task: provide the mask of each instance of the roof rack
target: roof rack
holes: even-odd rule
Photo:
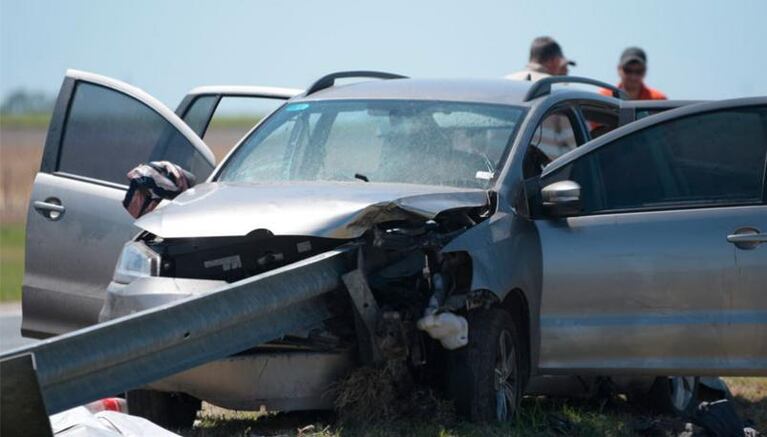
[[[407,76],[391,73],[375,71],[344,71],[340,72],[335,72],[322,77],[313,83],[307,90],[305,94],[307,96],[321,90],[334,86],[336,79],[347,78],[354,78],[358,77],[363,78],[392,79],[398,79],[407,78]]]
[[[600,81],[584,77],[564,76],[549,76],[541,79],[533,83],[526,95],[524,101],[529,101],[534,99],[551,93],[551,85],[558,83],[578,83],[592,85],[599,87],[606,88],[612,91],[613,97],[625,100],[629,98],[628,94],[624,91],[610,84]]]

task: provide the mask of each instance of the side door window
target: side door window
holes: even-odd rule
[[[560,156],[574,149],[584,141],[579,141],[575,128],[575,114],[568,108],[554,110],[545,116],[536,128],[525,155],[524,164],[524,178],[528,178],[538,175],[546,165]]]
[[[613,130],[619,126],[619,115],[618,108],[594,103],[584,103],[579,107],[582,118],[585,124],[585,128],[588,134],[588,139],[595,139]]]
[[[266,87],[234,86],[208,86],[191,90],[175,111],[212,150],[219,163],[237,143],[255,126],[263,119],[282,105],[290,98],[301,93],[302,90]]]
[[[674,120],[647,128],[613,142],[574,162],[571,168],[562,170],[570,173],[568,177],[582,185],[584,213],[601,213],[617,211],[756,204],[762,202],[767,148],[767,108],[744,108],[706,113]]]
[[[57,172],[123,185],[127,182],[126,173],[138,164],[153,160],[169,160],[190,171],[200,178],[206,177],[212,169],[212,164],[196,146],[163,116],[135,98],[98,84],[86,82],[80,82],[76,84],[59,150]]]

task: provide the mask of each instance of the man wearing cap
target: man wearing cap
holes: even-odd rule
[[[561,47],[553,38],[546,36],[542,36],[534,39],[531,45],[530,51],[529,62],[524,70],[505,76],[506,79],[536,81],[542,78],[551,76],[568,75],[568,66],[576,66],[575,62],[564,57]]]
[[[663,100],[667,99],[666,95],[658,90],[650,87],[643,83],[647,68],[647,58],[644,50],[638,47],[629,47],[622,52],[618,67],[618,73],[621,81],[617,86],[627,92],[632,100]],[[600,92],[605,95],[612,95],[611,91],[603,88]]]

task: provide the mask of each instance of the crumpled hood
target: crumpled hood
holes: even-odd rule
[[[136,221],[136,226],[164,238],[235,236],[245,235],[257,229],[266,229],[277,235],[300,235],[335,238],[355,238],[363,234],[372,224],[393,220],[417,217],[432,218],[444,211],[462,208],[482,207],[488,204],[488,194],[485,190],[402,184],[356,182],[316,182],[248,183],[218,182],[203,184],[188,190],[172,201]]]

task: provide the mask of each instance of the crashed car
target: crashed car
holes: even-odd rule
[[[425,80],[374,72],[345,72],[324,76],[305,91],[251,87],[206,87],[190,92],[174,114],[150,96],[126,84],[89,73],[69,71],[60,92],[30,204],[23,300],[23,334],[45,337],[222,288],[341,246],[357,246],[361,274],[345,277],[346,290],[337,292],[334,316],[315,327],[175,375],[128,394],[129,411],[168,426],[190,425],[203,400],[226,408],[295,410],[333,407],[327,387],[361,364],[401,358],[416,376],[438,383],[460,412],[474,420],[511,420],[523,395],[545,379],[573,375],[583,378],[610,377],[616,384],[655,392],[658,402],[680,413],[692,407],[700,375],[767,375],[767,244],[767,181],[767,97],[686,105],[644,118],[631,106],[636,121],[619,128],[623,105],[619,89],[610,97],[572,87],[554,88],[561,81],[611,87],[584,78],[550,78],[535,82],[500,80]],[[153,160],[172,161],[204,181],[134,222],[122,208],[126,173],[136,164]],[[251,130],[215,169],[212,154],[201,139],[220,100],[231,96],[287,100]],[[378,79],[338,86],[335,80],[357,76]]]

